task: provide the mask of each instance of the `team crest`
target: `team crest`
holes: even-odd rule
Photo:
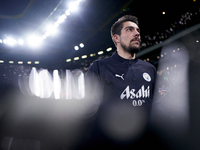
[[[143,73],[143,77],[146,81],[150,82],[151,80],[151,78],[149,74],[147,73]]]

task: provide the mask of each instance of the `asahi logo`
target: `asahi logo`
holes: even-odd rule
[[[132,105],[133,104],[135,106],[142,106],[143,102],[144,104],[145,102],[144,98],[149,98],[150,96],[150,86],[149,86],[145,89],[144,85],[137,91],[134,89],[130,89],[130,88],[128,85],[125,89],[120,96],[121,99],[133,99]]]

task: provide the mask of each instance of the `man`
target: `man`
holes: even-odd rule
[[[153,90],[155,85],[156,71],[155,67],[149,63],[141,60],[136,57],[136,53],[139,51],[141,42],[140,31],[137,18],[133,16],[127,15],[122,17],[111,26],[111,36],[117,50],[111,57],[95,61],[89,69],[86,77],[88,85],[87,93],[86,94],[88,98],[100,103],[93,131],[92,142],[94,147],[109,148],[119,148],[119,143],[125,144],[129,143],[128,147],[132,140],[138,139],[144,131],[148,117],[150,113],[153,96]],[[105,145],[110,145],[106,147]]]
[[[101,91],[98,97],[101,96],[103,101],[118,101],[116,100],[128,101],[134,107],[142,107],[144,106],[150,109],[152,101],[153,94],[153,90],[155,85],[156,71],[155,67],[149,63],[141,60],[136,57],[136,53],[139,51],[140,47],[141,39],[140,34],[140,30],[138,26],[138,21],[136,17],[128,15],[122,17],[112,25],[111,30],[111,36],[114,43],[117,49],[117,51],[109,58],[104,59],[95,61],[91,66],[87,74],[93,81],[95,80],[99,81],[99,87],[98,91]]]

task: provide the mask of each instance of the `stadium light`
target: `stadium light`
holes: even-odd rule
[[[81,43],[78,45],[82,48],[85,46],[83,45],[85,44]]]
[[[94,53],[89,55],[91,56],[89,57],[93,57],[97,55]]]
[[[74,47],[75,50],[79,50],[79,47],[77,46]]]
[[[47,31],[46,33],[49,35],[52,34],[50,35],[54,34],[53,35],[57,33],[57,27],[54,23],[54,25],[48,25],[47,28],[46,32]]]
[[[68,4],[69,8],[69,11],[73,12],[77,10],[78,9],[79,1],[74,1],[76,2],[71,2]]]
[[[69,16],[70,15],[70,11],[68,10],[65,11],[66,16]]]
[[[71,59],[67,59],[66,62],[71,62]]]
[[[7,44],[8,40],[6,39],[4,39],[3,42],[5,44]]]
[[[98,54],[98,55],[102,55],[104,52],[103,51],[99,51]]]
[[[7,44],[11,46],[15,45],[17,42],[15,39],[11,38],[7,38],[6,40],[7,40],[5,44]]]
[[[110,47],[106,49],[107,52],[112,51],[112,47]]]
[[[67,17],[64,13],[63,15],[59,17],[56,23],[60,24],[64,22],[64,21]]]
[[[79,60],[79,57],[75,57],[74,60]]]
[[[42,40],[43,39],[36,35],[31,35],[28,39],[28,44],[33,47],[37,47],[41,44]]]
[[[87,58],[87,55],[84,55],[80,58],[84,59]]]
[[[39,61],[36,61],[33,63],[38,64],[39,64]]]
[[[19,38],[18,43],[19,45],[23,45],[24,44],[24,40],[20,39]]]

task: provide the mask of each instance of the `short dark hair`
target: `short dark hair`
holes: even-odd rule
[[[130,21],[136,23],[138,26],[138,18],[134,16],[130,15],[126,15],[124,16],[123,16],[120,18],[112,25],[111,30],[111,36],[112,40],[114,35],[116,35],[114,34],[121,35],[121,31],[123,27],[123,23],[127,21]],[[114,44],[116,45],[115,41],[113,39]]]

